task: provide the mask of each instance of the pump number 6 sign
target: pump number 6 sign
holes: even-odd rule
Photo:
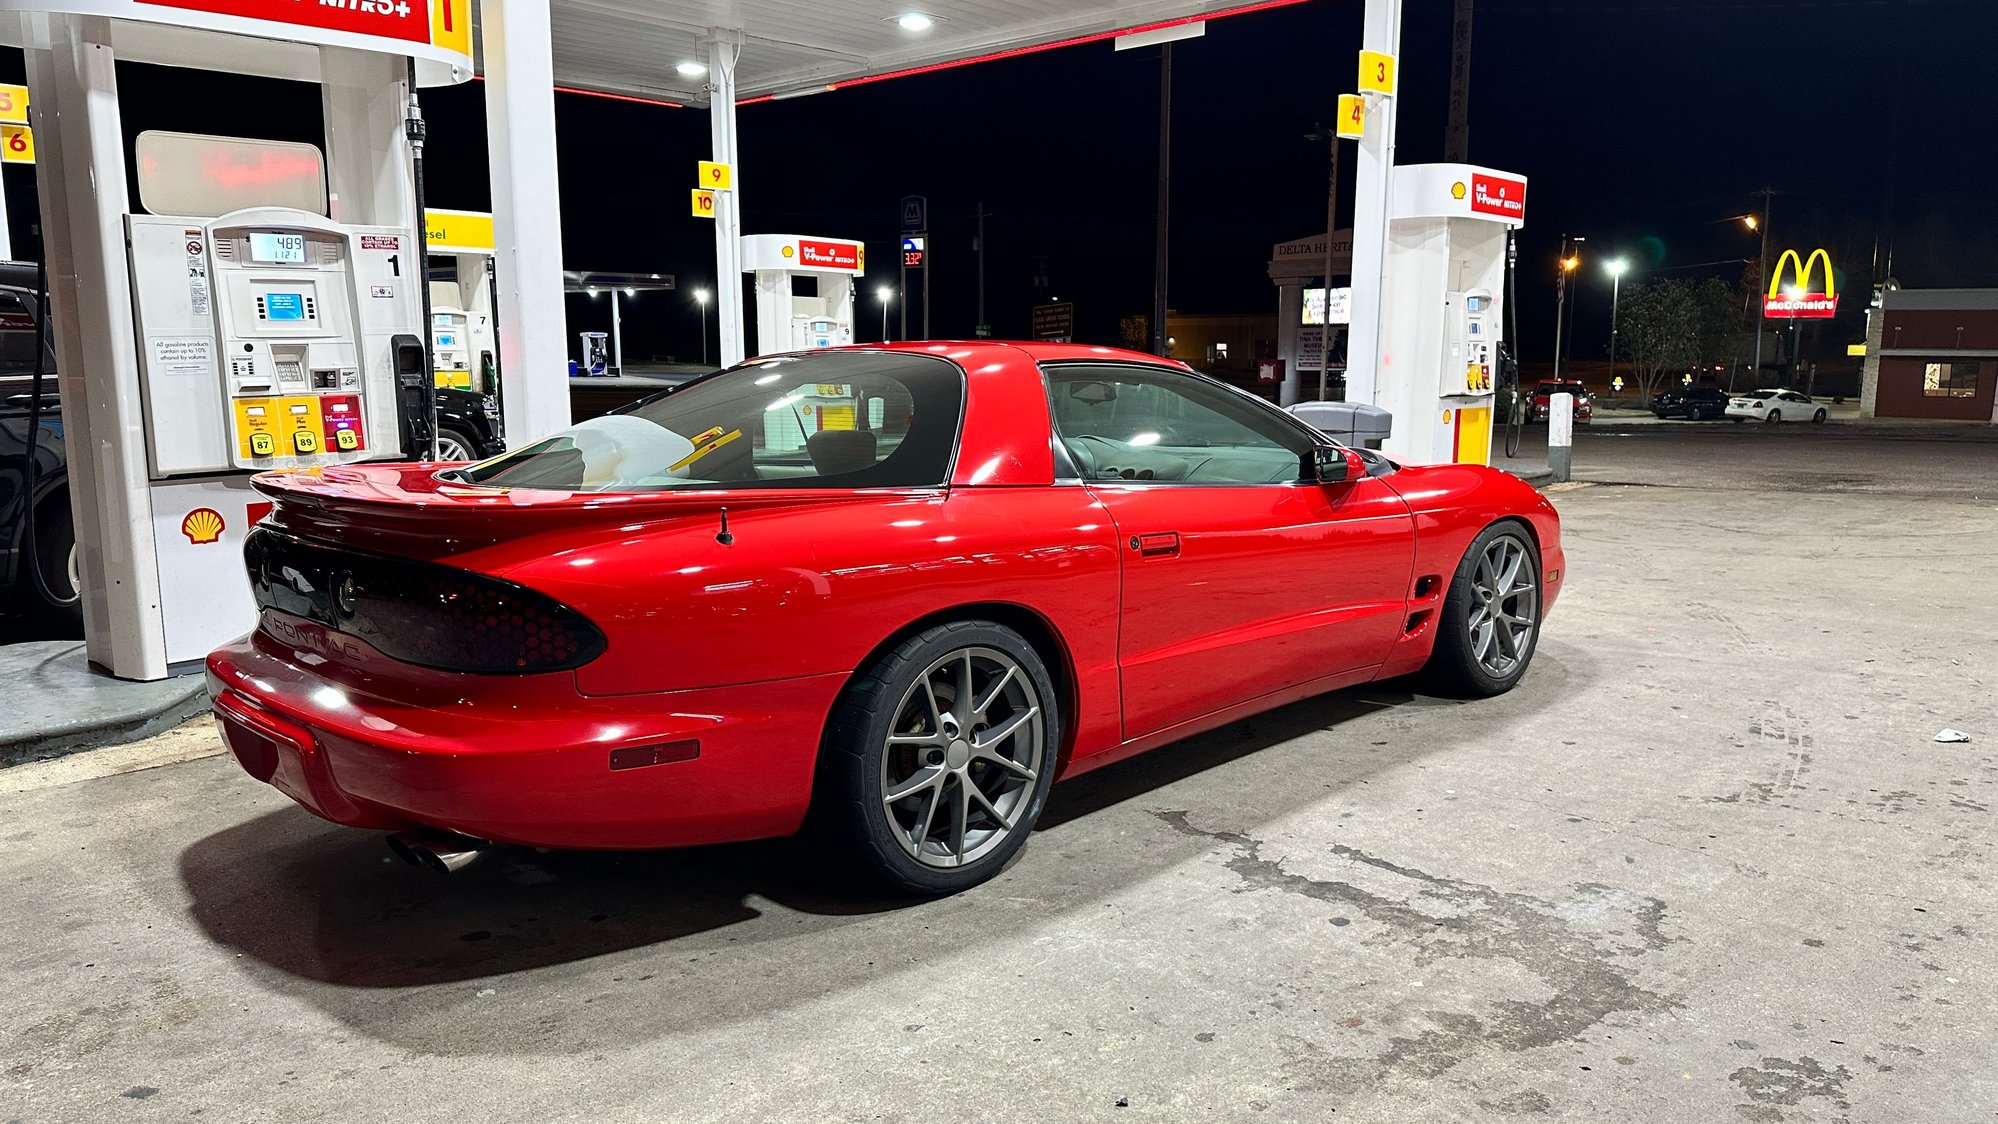
[[[26,125],[0,125],[0,162],[15,164],[35,164],[35,154],[32,130]]]

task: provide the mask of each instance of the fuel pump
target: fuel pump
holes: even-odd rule
[[[789,235],[754,235],[741,239],[743,269],[754,274],[757,315],[757,355],[844,345],[853,343],[853,288],[855,279],[864,272],[864,245],[852,241]],[[799,278],[817,287],[813,294],[797,293]]]
[[[88,660],[118,677],[146,680],[193,668],[212,647],[251,629],[257,613],[240,560],[244,537],[270,508],[249,485],[252,474],[427,455],[432,446],[423,246],[409,122],[414,83],[470,79],[469,38],[447,44],[326,23],[292,22],[290,7],[180,21],[181,8],[99,0],[82,9],[63,0],[30,0],[54,12],[20,24],[38,131],[56,158],[37,164],[49,280],[52,333],[61,374],[69,448],[90,451],[68,460]],[[217,70],[319,83],[324,144],[149,130],[133,139],[121,129],[118,59]],[[445,0],[453,26],[470,26],[464,0]]]
[[[1526,180],[1506,173],[1467,164],[1412,165],[1397,169],[1381,295],[1380,368],[1376,404],[1388,408],[1397,418],[1385,451],[1417,463],[1460,462],[1484,464],[1490,460],[1494,394],[1505,372],[1502,350],[1506,251],[1511,231],[1523,224]]]

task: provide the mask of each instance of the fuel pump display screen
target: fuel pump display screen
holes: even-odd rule
[[[299,234],[268,232],[251,232],[248,237],[251,261],[258,263],[287,264],[304,264],[306,236]]]
[[[1480,296],[1467,296],[1465,303],[1467,312],[1474,313],[1481,313],[1487,311],[1490,299]]]
[[[305,301],[302,293],[274,291],[265,294],[262,298],[266,319],[273,321],[301,321],[305,319]]]

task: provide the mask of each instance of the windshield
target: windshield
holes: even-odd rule
[[[964,395],[964,375],[956,365],[934,356],[878,351],[835,351],[758,359],[570,428],[504,456],[459,470],[459,478],[477,484],[579,491],[645,491],[686,487],[915,487],[940,485],[946,481],[956,443]]]

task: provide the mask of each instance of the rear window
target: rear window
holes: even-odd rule
[[[829,487],[914,487],[942,485],[949,475],[963,407],[964,375],[955,364],[934,356],[882,351],[833,351],[762,358],[666,392],[615,413],[586,421],[504,456],[459,470],[459,478],[477,484],[579,491],[647,491],[680,488]]]

